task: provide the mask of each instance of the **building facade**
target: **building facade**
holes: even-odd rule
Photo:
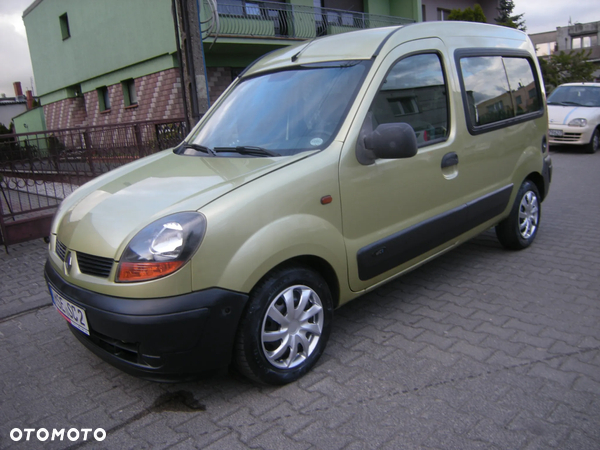
[[[189,94],[183,81],[184,73],[179,62],[186,43],[181,32],[181,12],[175,13],[177,0],[36,0],[23,13],[38,94],[44,110],[46,127],[50,130],[140,121],[183,119],[187,113],[184,97]],[[215,101],[238,74],[253,61],[269,51],[323,35],[340,33],[357,29],[404,24],[424,20],[443,20],[450,9],[472,7],[473,0],[273,0],[267,1],[241,0],[197,0],[204,67],[193,67],[196,74],[203,72],[204,89],[209,103]],[[492,24],[498,1],[478,1]]]
[[[219,17],[218,29],[211,20],[211,9],[209,0],[203,0],[202,18],[206,28],[205,53],[211,98],[216,98],[246,66],[259,56],[271,50],[275,40],[282,42],[314,38],[323,34],[332,34],[370,27],[396,25],[410,22],[446,20],[452,9],[464,9],[479,4],[482,8],[489,23],[494,24],[498,11],[499,0],[421,0],[417,1],[395,0],[294,0],[271,0],[267,2],[261,2],[238,0],[216,0]],[[252,35],[253,41],[248,42],[248,35]],[[249,46],[256,50],[251,52]]]
[[[33,107],[34,99],[31,90],[27,90],[24,96],[20,82],[13,83],[15,96],[13,97],[9,97],[4,94],[0,94],[0,124],[9,129],[14,117],[34,108]]]
[[[0,94],[0,125],[2,125],[8,129],[10,127],[13,117],[19,115],[27,110],[27,102],[25,96],[17,97],[8,97],[4,94]]]
[[[44,110],[47,129],[59,129],[145,120],[160,120],[183,117],[182,95],[178,79],[176,44],[170,2],[161,0],[105,0],[101,2],[72,0],[36,0],[23,14],[38,94]]]
[[[594,73],[595,81],[600,80],[600,22],[583,23],[578,23],[562,27],[557,27],[556,30],[529,35],[536,48],[537,57],[547,57],[555,53],[562,51],[566,53],[573,51],[578,51],[585,50],[590,52],[589,61],[593,62],[598,68]]]

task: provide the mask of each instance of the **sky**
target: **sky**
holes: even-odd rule
[[[28,48],[25,29],[22,18],[23,12],[34,0],[0,0],[0,94],[4,93],[8,96],[14,96],[13,82],[20,81],[24,91],[33,88],[35,94],[35,83]],[[583,23],[600,21],[600,10],[597,0],[578,0],[574,1],[556,0],[514,0],[515,5],[514,14],[523,13],[528,34],[554,30],[560,26],[567,26],[569,21]]]
[[[30,59],[25,29],[22,18],[22,13],[29,5],[33,3],[33,0],[0,0],[0,94],[3,93],[10,97],[14,96],[13,82],[20,81],[24,92],[32,87],[33,72]]]

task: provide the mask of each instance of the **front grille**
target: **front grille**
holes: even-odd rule
[[[66,256],[67,247],[60,241],[57,238],[56,242],[56,246],[55,250],[60,259],[63,261],[65,260]]]
[[[108,278],[112,269],[113,261],[111,258],[100,257],[80,252],[77,252],[77,259],[80,271],[85,274],[104,278]]]
[[[556,137],[552,137],[551,139],[557,142],[576,142],[580,140],[581,138],[581,133],[564,133],[563,136]]]

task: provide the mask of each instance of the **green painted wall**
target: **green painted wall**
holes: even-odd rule
[[[364,8],[365,12],[372,14],[385,15],[390,15],[390,2],[394,0],[364,0]]]
[[[119,83],[124,80],[138,78],[143,76],[172,68],[177,66],[177,59],[176,55],[163,55],[148,61],[124,68],[83,81],[80,84],[82,94],[91,91],[103,86],[109,86]],[[71,97],[74,97],[74,91],[63,88],[38,97],[42,106]]]
[[[398,1],[390,0],[390,15],[401,17],[411,18],[418,21],[422,21],[421,0],[406,0]]]
[[[60,89],[50,93],[46,95],[41,95],[39,98],[40,104],[43,106],[54,102],[59,101],[72,96],[67,89]]]
[[[290,4],[306,6],[313,7],[314,5],[313,0],[290,0],[285,2]]]
[[[24,18],[38,94],[42,96],[114,71],[154,59],[158,56],[176,53],[176,45],[170,0],[44,0],[26,14]],[[70,37],[63,41],[59,17],[67,13],[70,32]],[[172,56],[169,61],[170,67],[175,67]]]
[[[17,134],[30,132],[45,131],[46,129],[45,119],[43,109],[42,107],[38,107],[23,113],[13,118],[13,122],[15,127],[15,131]]]
[[[135,78],[169,69],[177,66],[177,54],[168,54],[128,67],[123,68],[86,81],[81,84],[82,93],[92,91],[101,86],[108,86],[119,83],[124,80]]]
[[[364,4],[365,12],[372,14],[385,15],[401,17],[412,19],[418,21],[422,21],[421,12],[421,0],[364,0]]]

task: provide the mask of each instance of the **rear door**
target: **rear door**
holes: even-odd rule
[[[529,171],[521,172],[526,166],[525,161],[531,159],[539,161],[541,170],[541,156],[542,140],[545,136],[546,121],[544,117],[544,107],[534,62],[528,52],[516,49],[483,48],[479,49],[459,49],[454,53],[464,107],[460,113],[466,122],[464,145],[465,157],[462,161],[463,174],[471,188],[474,199],[499,190],[517,190]]]

